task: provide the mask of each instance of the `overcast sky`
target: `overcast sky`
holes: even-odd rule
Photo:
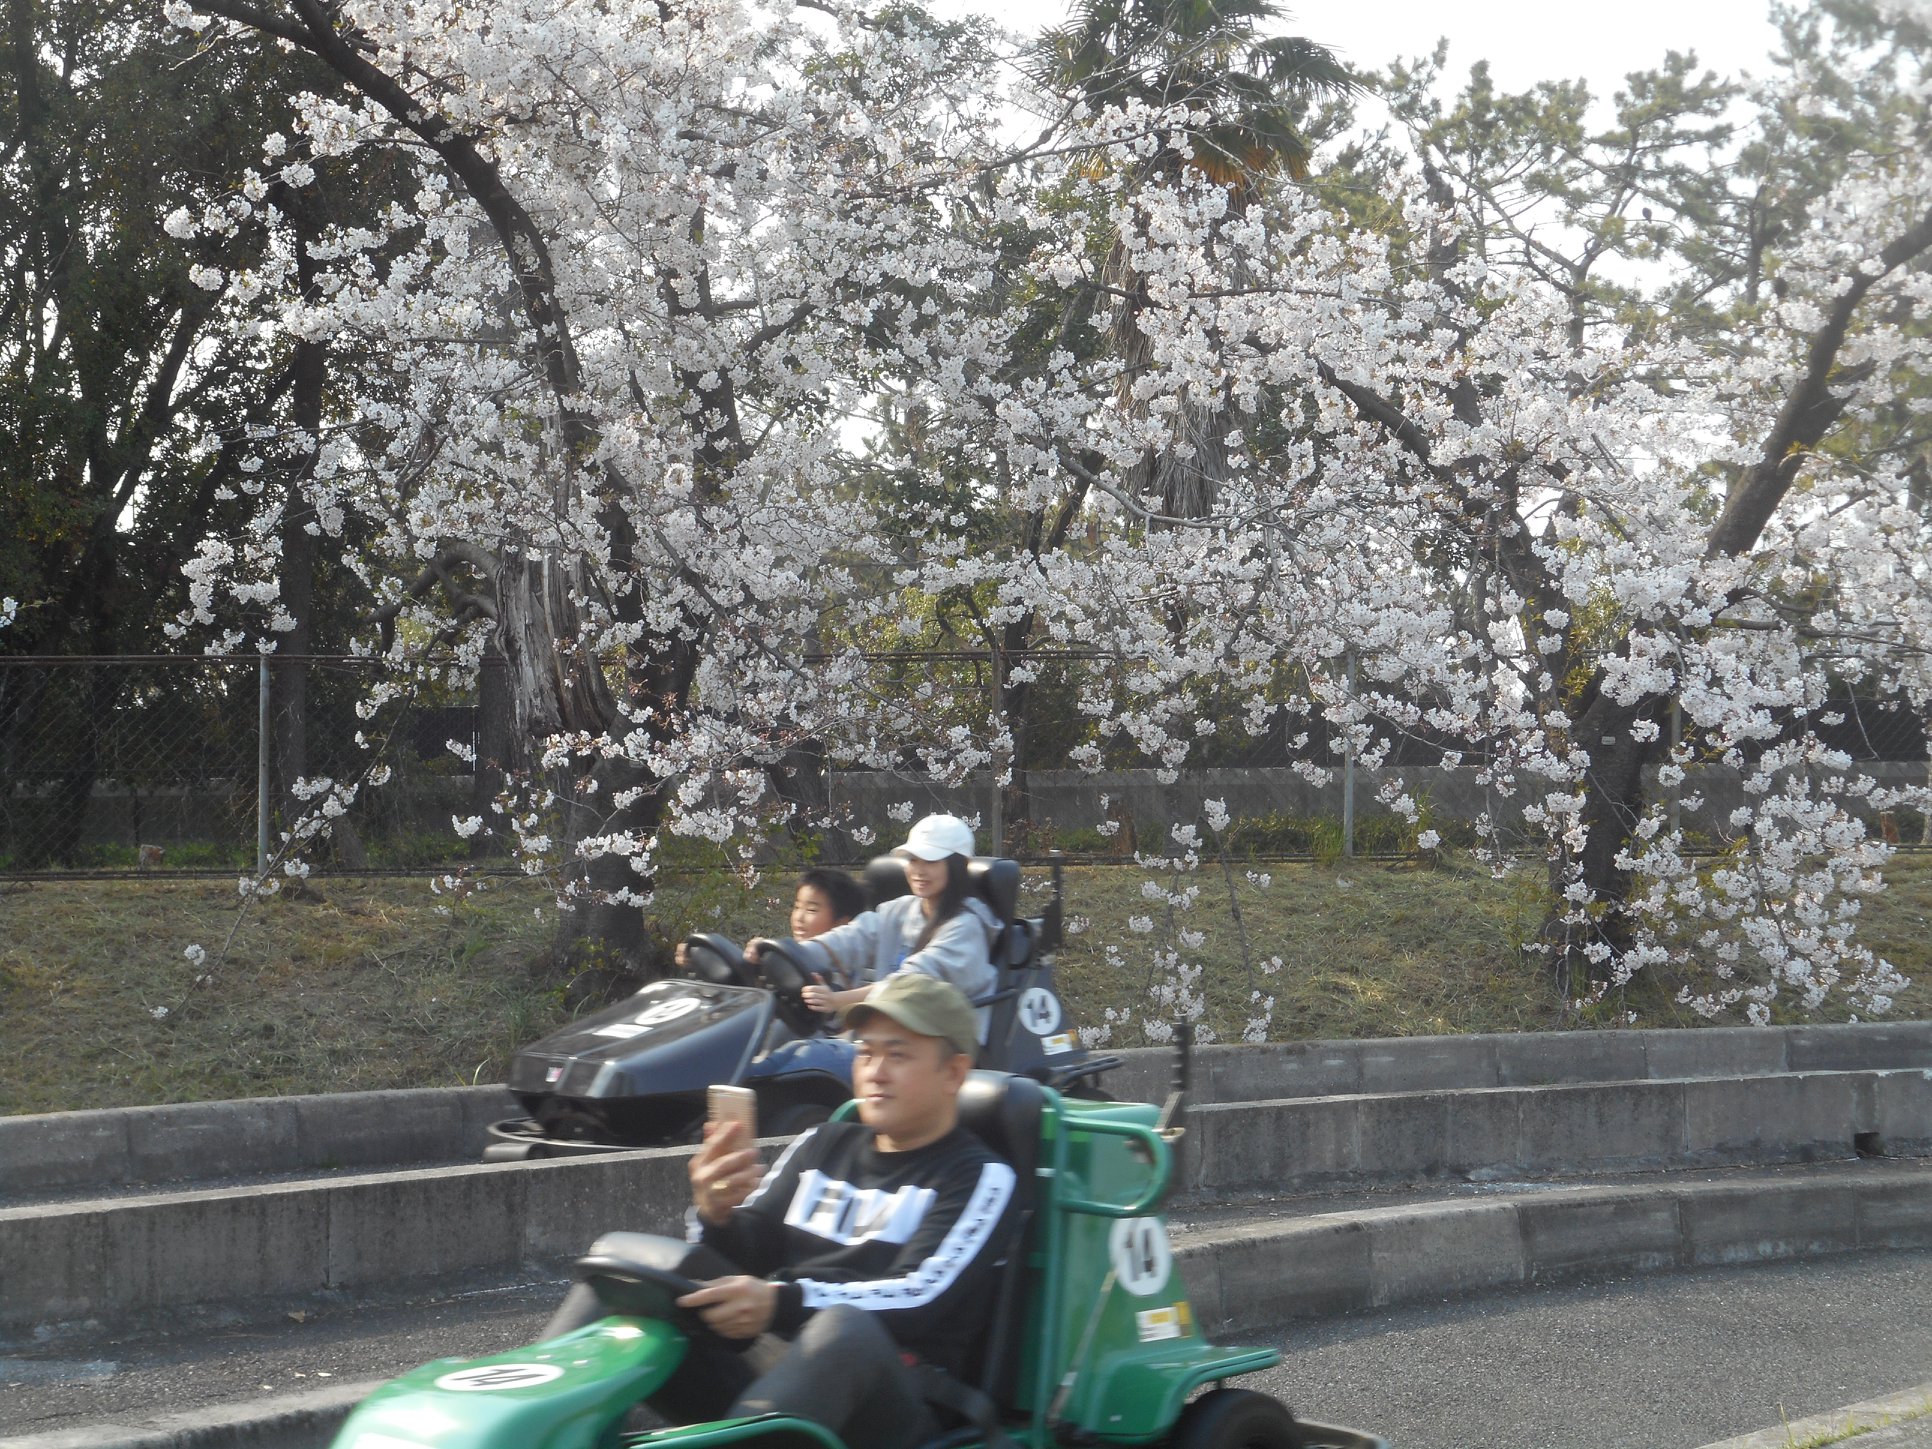
[[[1443,35],[1450,40],[1450,75],[1460,78],[1477,59],[1489,60],[1501,86],[1522,90],[1538,80],[1581,76],[1590,81],[1593,93],[1609,96],[1627,72],[1657,64],[1668,50],[1694,50],[1705,66],[1722,71],[1748,69],[1761,74],[1776,34],[1767,20],[1767,0],[1625,0],[1617,6],[1566,6],[1522,0],[1448,0],[1364,0],[1357,4],[1305,4],[1293,8],[1298,32],[1338,49],[1350,63],[1376,68],[1398,53],[1419,53]]]

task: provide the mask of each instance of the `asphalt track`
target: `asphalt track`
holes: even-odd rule
[[[1374,1429],[1400,1449],[1687,1449],[1767,1428],[1932,1380],[1932,1250],[1916,1250],[1522,1289],[1296,1325],[1277,1338],[1286,1360],[1258,1384],[1313,1418]]]
[[[1316,1418],[1375,1429],[1401,1449],[1689,1449],[1932,1380],[1932,1250],[1912,1250],[1514,1290],[1317,1321],[1245,1337],[1282,1346],[1284,1365],[1249,1380]],[[231,1327],[22,1353],[0,1360],[0,1435],[67,1428],[145,1406],[178,1410],[377,1377],[440,1355],[491,1351],[533,1336],[557,1293],[556,1285],[538,1282],[517,1290],[461,1294],[380,1310],[322,1311],[299,1323]]]

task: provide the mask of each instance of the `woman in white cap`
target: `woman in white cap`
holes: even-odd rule
[[[969,895],[968,862],[974,851],[973,832],[959,817],[937,813],[920,819],[894,854],[903,860],[910,891],[790,949],[803,966],[851,985],[841,990],[820,982],[804,989],[805,1003],[821,1013],[840,1013],[864,999],[875,983],[899,972],[915,972],[951,982],[971,1001],[991,993],[998,977],[989,959],[989,943],[999,924],[985,904]],[[747,942],[746,958],[755,961],[762,941]],[[977,1012],[984,1036],[986,1010]]]

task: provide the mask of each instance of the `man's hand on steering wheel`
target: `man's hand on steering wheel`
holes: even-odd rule
[[[838,1010],[834,991],[826,985],[822,975],[814,973],[811,984],[802,989],[801,998],[810,1009],[821,1014],[830,1015]]]
[[[711,1280],[698,1290],[676,1300],[678,1307],[695,1310],[712,1331],[727,1339],[746,1340],[755,1338],[770,1326],[776,1308],[777,1284],[745,1274]]]

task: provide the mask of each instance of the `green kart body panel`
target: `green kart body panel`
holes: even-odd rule
[[[687,1341],[682,1331],[670,1323],[614,1316],[553,1340],[479,1359],[434,1361],[383,1386],[355,1409],[334,1441],[334,1449],[475,1449],[518,1446],[522,1449],[594,1449],[609,1442],[607,1429],[667,1379],[684,1357]]]
[[[1197,1389],[1277,1364],[1272,1349],[1215,1346],[1200,1333],[1160,1210],[1174,1164],[1160,1110],[1148,1104],[1069,1100],[1029,1079],[999,1077],[1037,1112],[1037,1146],[1031,1162],[1031,1222],[1006,1271],[1013,1285],[1003,1322],[1006,1365],[987,1382],[1003,1435],[1026,1449],[1061,1449],[1069,1445],[1174,1443],[1188,1449],[1184,1410]],[[762,1449],[846,1449],[836,1435],[812,1422],[777,1414],[641,1432],[624,1428],[627,1413],[664,1383],[682,1362],[687,1339],[676,1323],[616,1313],[586,1328],[536,1345],[476,1360],[441,1360],[396,1379],[355,1408],[332,1449],[695,1449],[714,1444],[756,1444]],[[1300,1445],[1378,1446],[1373,1436],[1333,1429],[1324,1437],[1282,1439],[1284,1449]],[[963,1429],[945,1437],[945,1449],[975,1449],[985,1435]]]
[[[1149,1104],[1057,1100],[1042,1145],[1042,1178],[1051,1170],[1032,1250],[1035,1281],[1040,1284],[1020,1361],[1032,1367],[1028,1379],[1017,1386],[1015,1407],[1029,1412],[1031,1436],[1041,1449],[1058,1433],[1126,1444],[1150,1443],[1168,1434],[1190,1392],[1204,1383],[1271,1366],[1279,1360],[1274,1350],[1215,1347],[1199,1331],[1159,1208],[1173,1170],[1170,1149],[1157,1128],[1159,1111]]]

